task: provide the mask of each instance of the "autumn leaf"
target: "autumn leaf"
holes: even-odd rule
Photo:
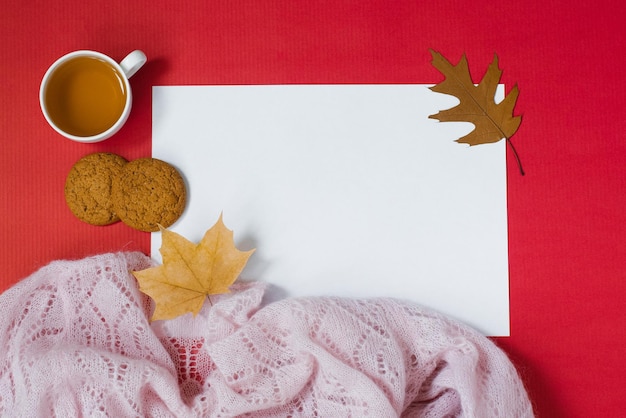
[[[226,228],[221,215],[216,224],[205,233],[200,243],[194,244],[177,233],[161,228],[162,244],[160,251],[162,258],[162,265],[144,270],[132,272],[138,281],[140,291],[148,295],[155,301],[156,305],[152,320],[171,319],[189,312],[198,313],[209,295],[228,293],[229,287],[238,277],[254,250],[243,252],[238,250],[234,245],[233,232]]]
[[[497,54],[489,66],[484,76],[478,85],[474,84],[471,78],[465,54],[456,66],[452,64],[438,52],[431,50],[433,59],[432,63],[445,77],[444,81],[430,88],[434,92],[452,95],[458,98],[460,102],[457,106],[441,111],[428,117],[444,122],[471,122],[476,128],[456,142],[465,143],[471,146],[497,142],[506,138],[514,153],[522,173],[524,175],[518,155],[510,140],[521,124],[521,116],[514,116],[513,112],[519,93],[517,85],[512,88],[508,95],[499,103],[495,103],[495,94],[502,72],[499,68]]]

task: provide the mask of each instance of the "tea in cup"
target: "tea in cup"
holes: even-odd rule
[[[48,69],[43,78],[40,89],[40,103],[42,111],[47,121],[58,133],[74,141],[89,143],[101,141],[110,137],[118,131],[128,119],[132,103],[132,96],[129,79],[146,61],[146,55],[138,50],[133,51],[118,64],[115,60],[99,52],[83,50],[69,53],[60,58]]]

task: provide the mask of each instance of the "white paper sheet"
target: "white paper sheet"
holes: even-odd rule
[[[169,162],[179,169],[188,183],[188,205],[182,218],[170,228],[197,243],[223,212],[225,225],[235,232],[235,242],[241,250],[257,248],[241,278],[271,282],[270,298],[322,295],[354,297],[395,297],[414,301],[461,320],[491,336],[509,335],[508,264],[505,142],[471,147],[453,141],[473,129],[470,123],[442,123],[427,117],[458,102],[455,98],[430,91],[426,85],[277,85],[273,86],[158,86],[153,88],[153,156]],[[161,233],[153,233],[151,238],[152,256],[160,261]],[[501,100],[504,91],[501,85],[497,97]]]

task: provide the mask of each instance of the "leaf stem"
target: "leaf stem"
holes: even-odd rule
[[[525,176],[525,172],[522,166],[521,160],[510,138],[506,138],[506,140],[510,147],[513,152],[515,158],[522,176]]]

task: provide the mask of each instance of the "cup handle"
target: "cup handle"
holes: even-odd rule
[[[135,50],[130,53],[120,62],[120,66],[124,72],[127,78],[131,77],[144,65],[147,60],[146,56],[141,50]]]

